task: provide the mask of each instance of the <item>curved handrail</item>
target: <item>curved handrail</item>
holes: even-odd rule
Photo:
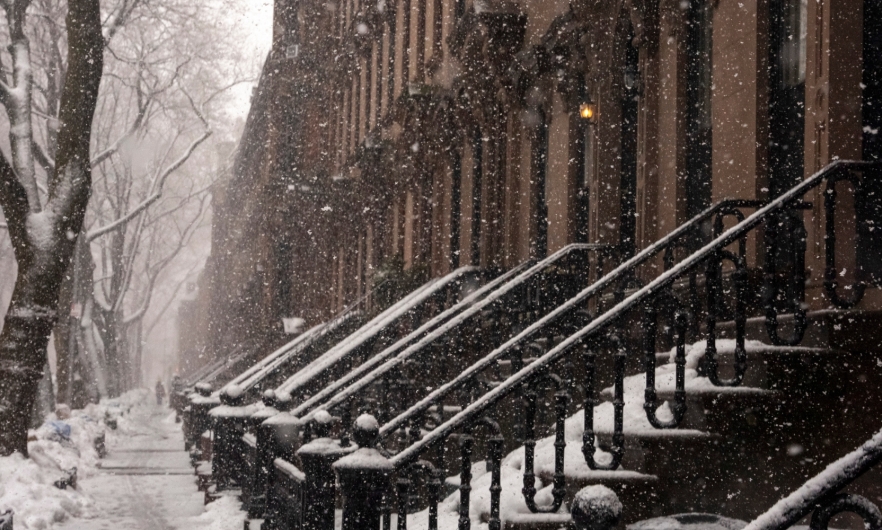
[[[634,268],[648,261],[710,217],[718,212],[730,207],[757,207],[763,203],[759,201],[732,199],[725,199],[710,207],[617,267],[547,315],[535,322],[520,333],[497,348],[452,380],[440,386],[406,411],[381,427],[380,432],[381,439],[427,410],[436,401],[445,396],[488,367],[516,346],[530,339],[538,332],[571,311],[581,308],[587,300],[601,293],[604,289],[617,283],[632,272]]]
[[[618,303],[609,310],[599,315],[587,325],[565,339],[553,348],[492,389],[445,422],[393,457],[390,461],[396,469],[417,459],[423,451],[445,439],[454,432],[486,414],[487,409],[533,378],[578,345],[595,338],[629,310],[671,285],[675,280],[684,275],[712,256],[743,237],[767,218],[799,201],[805,193],[841,171],[877,167],[876,163],[842,160],[834,162],[763,206],[738,224],[723,233]],[[402,419],[410,420],[413,415],[428,407],[428,402],[433,402],[470,377],[486,368],[502,354],[504,350],[519,342],[528,331],[534,332],[547,324],[546,320],[549,315],[481,360],[398,417],[385,425],[380,431],[381,436],[390,432],[402,424]],[[647,250],[658,248],[669,236],[651,246],[585,290],[577,298],[583,299],[586,292],[599,292],[599,284],[608,285],[614,278],[647,259]],[[679,228],[673,234],[681,232]]]
[[[394,357],[385,361],[382,365],[376,368],[348,387],[337,393],[329,400],[321,405],[321,409],[330,409],[342,403],[353,395],[379,379],[379,377],[396,367],[434,341],[460,325],[468,319],[479,314],[500,300],[506,295],[553,264],[575,251],[583,250],[594,251],[605,251],[613,248],[608,245],[584,244],[572,244],[563,248],[519,273],[517,276],[503,283],[486,297],[460,313]],[[312,412],[301,419],[305,421],[312,420]],[[304,410],[299,409],[301,414]]]
[[[859,448],[835,461],[820,473],[806,482],[798,489],[776,503],[768,510],[749,523],[743,530],[784,530],[790,528],[805,516],[820,508],[825,508],[823,501],[827,499],[838,501],[833,495],[848,485],[882,461],[882,431],[879,431]],[[816,527],[814,518],[812,528]]]

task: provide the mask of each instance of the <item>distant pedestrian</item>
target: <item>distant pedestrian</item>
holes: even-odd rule
[[[155,389],[157,404],[161,406],[165,397],[166,392],[162,382],[158,380]]]

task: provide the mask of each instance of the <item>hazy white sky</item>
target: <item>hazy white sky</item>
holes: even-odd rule
[[[248,37],[242,45],[248,49],[254,50],[254,55],[261,66],[271,44],[272,32],[272,18],[273,0],[238,0],[242,6],[241,12],[245,14],[241,18],[241,23]],[[253,85],[239,87],[236,91],[239,113],[243,119],[247,114],[250,103],[251,90]]]

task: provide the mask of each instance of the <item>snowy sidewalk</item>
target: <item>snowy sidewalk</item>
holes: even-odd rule
[[[94,517],[71,519],[56,527],[63,530],[142,530],[212,530],[241,529],[244,515],[238,510],[239,506],[232,499],[214,502],[206,514],[203,504],[203,494],[197,490],[195,478],[184,448],[180,424],[175,424],[170,409],[153,406],[136,409],[132,424],[137,426],[131,436],[121,437],[108,450],[108,457],[102,461],[100,474],[81,480],[77,488],[94,501]]]

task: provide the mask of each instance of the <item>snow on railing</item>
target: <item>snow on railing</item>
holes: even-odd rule
[[[356,379],[362,376],[375,366],[388,359],[393,355],[425,336],[433,330],[464,310],[520,273],[530,265],[529,261],[521,264],[476,290],[454,305],[431,319],[409,334],[381,352],[371,357],[359,366],[344,376],[325,387],[319,392],[295,408],[291,413],[296,416],[300,415],[334,394]]]
[[[807,192],[840,171],[873,167],[871,163],[841,160],[832,163],[776,198],[770,201],[750,215],[634,292],[608,310],[597,316],[587,325],[570,336],[486,393],[454,416],[393,457],[392,462],[397,469],[416,460],[422,452],[447,438],[450,434],[483,416],[486,410],[517,389],[590,337],[596,336],[632,308],[658,293],[713,255],[746,235],[773,214],[800,200]],[[380,437],[384,436],[426,409],[440,397],[490,366],[509,348],[544,326],[566,308],[571,308],[602,289],[655,254],[675,237],[681,236],[721,203],[718,203],[624,263],[562,306],[480,360],[381,428]]]
[[[246,358],[250,353],[246,345],[243,345],[236,349],[235,354],[223,359],[222,363],[208,374],[201,378],[196,383],[202,382],[209,383],[217,378],[232,366],[234,366]]]
[[[331,408],[342,402],[363,389],[374,381],[384,373],[400,364],[429,344],[461,325],[470,318],[503,299],[509,293],[566,256],[576,251],[603,250],[609,250],[610,246],[604,245],[582,244],[570,244],[521,272],[514,278],[502,284],[487,296],[464,311],[455,316],[423,338],[369,373],[356,382],[337,394],[330,400],[322,405],[322,409]],[[302,419],[309,420],[313,416],[309,415]],[[302,413],[305,409],[301,407],[297,409]]]
[[[422,413],[444,396],[490,366],[517,345],[524,342],[565,315],[582,307],[586,301],[600,294],[608,287],[613,285],[639,266],[648,261],[692,231],[697,226],[716,213],[734,205],[757,206],[758,201],[743,201],[735,199],[724,199],[700,213],[667,235],[626,261],[590,285],[578,294],[529,326],[519,334],[504,343],[450,381],[438,387],[397,417],[381,427],[380,436],[386,436],[417,415]],[[480,310],[490,300],[475,305],[472,310]],[[448,326],[458,325],[458,322],[451,322]]]
[[[360,312],[352,311],[345,313],[329,322],[312,328],[302,334],[298,339],[309,332],[309,336],[300,341],[296,339],[281,349],[269,356],[273,358],[263,364],[261,368],[245,379],[236,383],[243,391],[252,387],[302,351],[320,339],[337,330]]]
[[[794,492],[779,501],[767,511],[749,523],[745,530],[783,530],[791,527],[805,516],[819,508],[819,502],[836,493],[882,461],[882,431],[879,431],[859,448],[832,463],[820,473],[809,480]]]
[[[345,358],[359,347],[416,307],[423,303],[454,282],[458,281],[465,275],[473,273],[479,269],[470,265],[458,269],[439,279],[432,280],[410,294],[363,326],[357,331],[339,343],[292,376],[278,387],[276,391],[290,393],[306,385],[314,378],[338,362]]]
[[[232,385],[239,385],[250,379],[276,360],[318,334],[328,325],[324,323],[314,326],[298,336],[294,339],[271,353],[238,375],[226,384],[225,387]]]
[[[203,380],[206,376],[221,367],[225,365],[228,359],[226,356],[225,358],[221,358],[207,364],[199,368],[193,373],[183,378],[184,383],[185,381],[184,387],[191,387]]]

